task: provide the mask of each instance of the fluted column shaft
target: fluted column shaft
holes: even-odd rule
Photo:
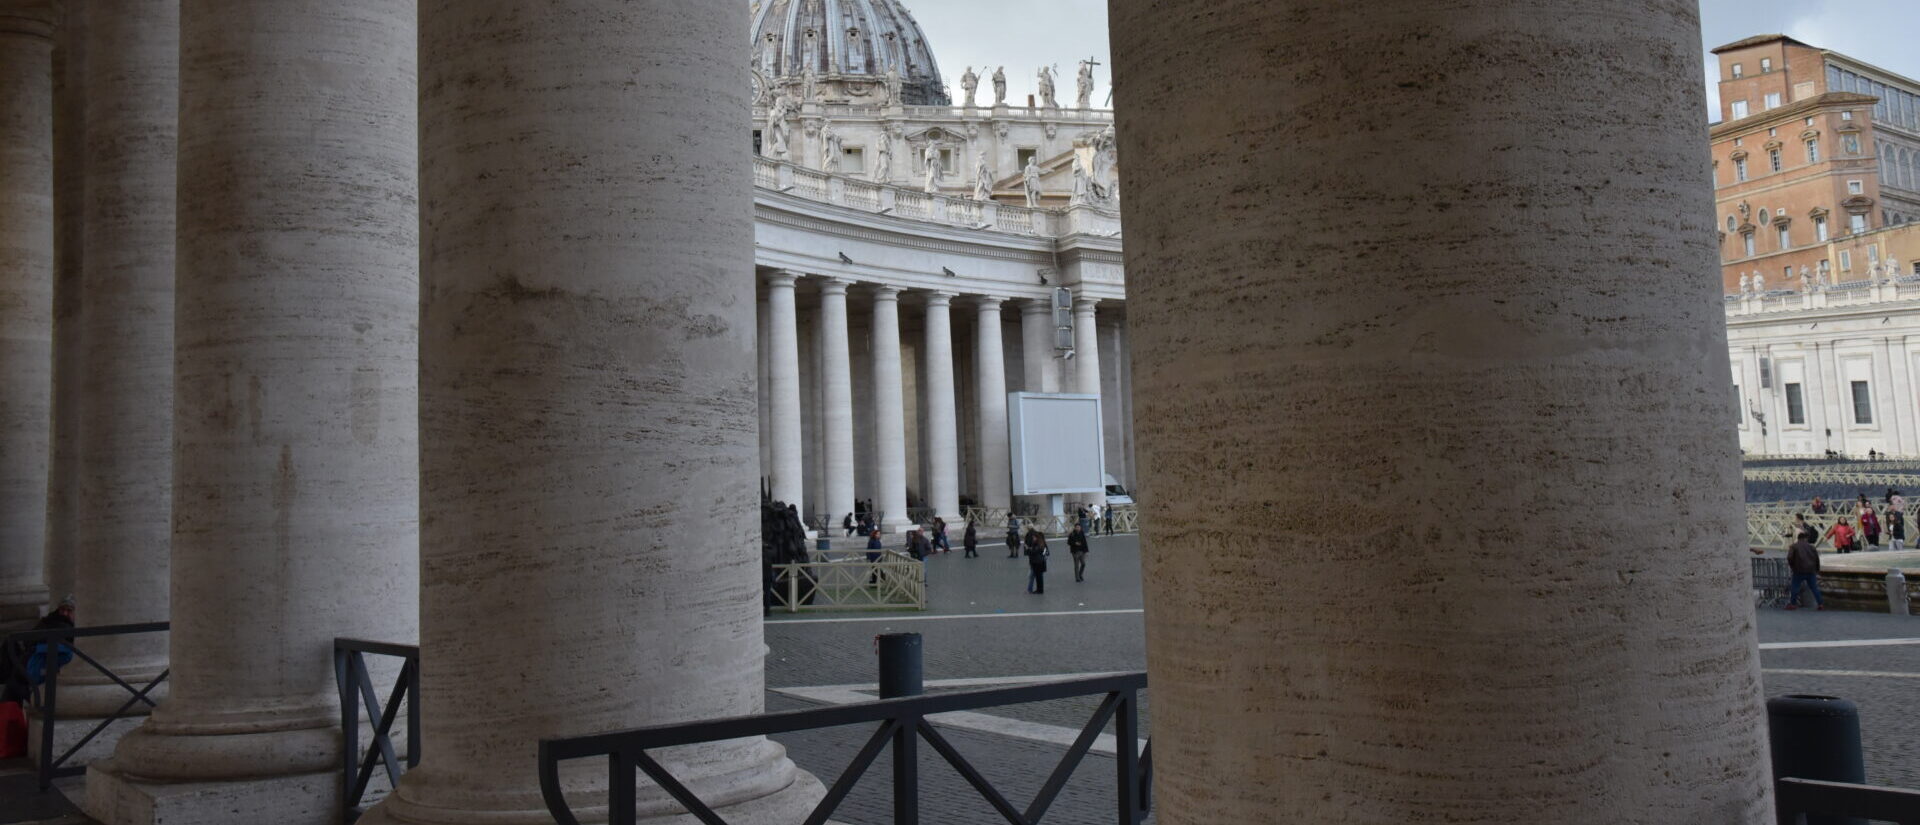
[[[1054,343],[1055,333],[1051,303],[1050,299],[1025,299],[1021,301],[1022,342],[1024,391],[1035,393],[1051,393],[1059,391]]]
[[[748,7],[705,0],[553,0],[532,13],[521,0],[424,0],[419,5],[422,227],[421,425],[422,701],[426,759],[362,823],[546,823],[533,747],[542,738],[760,712],[764,697],[754,364],[753,226],[750,172],[736,148],[748,140],[748,91],[736,59]],[[690,789],[735,822],[799,822],[821,790],[769,740],[756,737],[655,753]],[[607,770],[564,771],[560,781],[583,821],[606,818]],[[643,821],[688,819],[671,797],[643,780],[637,806]]]
[[[1126,217],[1132,374],[1140,475],[1156,816],[1165,825],[1295,822],[1348,825],[1419,822],[1772,823],[1774,815],[1746,557],[1738,470],[1713,236],[1697,0],[1379,0],[1111,0]],[[1653,499],[1673,517],[1657,541],[1636,525]],[[1372,264],[1349,266],[1360,243]]]
[[[338,636],[408,643],[415,639],[418,559],[417,387],[418,249],[415,38],[413,9],[382,0],[263,6],[250,0],[197,0],[182,7],[175,353],[172,695],[94,775],[219,783],[234,797],[272,806],[256,809],[228,800],[191,815],[159,808],[146,817],[122,804],[136,789],[89,786],[89,799],[110,825],[189,820],[216,822],[244,806],[260,819],[317,825],[337,817],[338,705],[331,654]],[[263,785],[267,778],[305,778],[304,785]]]
[[[954,293],[932,292],[927,295],[925,313],[925,388],[927,432],[925,436],[929,473],[927,503],[935,515],[955,524],[959,517],[958,439],[955,373],[953,362],[950,306]]]
[[[982,297],[978,299],[975,368],[978,433],[981,467],[980,504],[986,508],[1011,508],[1011,466],[1009,450],[1007,395],[1001,321],[1001,308],[1004,298]]]
[[[55,36],[54,125],[55,148],[53,161],[55,221],[54,276],[52,303],[53,335],[50,440],[46,510],[45,579],[53,600],[75,591],[74,549],[80,485],[79,405],[86,364],[83,349],[82,289],[85,198],[85,106],[84,13],[71,2],[64,7]]]
[[[821,382],[822,402],[823,454],[821,458],[823,469],[822,511],[830,515],[832,528],[838,528],[841,519],[854,510],[854,467],[852,367],[849,349],[847,303],[848,281],[829,277],[821,282],[821,302],[819,316],[821,325],[822,361]]]
[[[53,97],[53,21],[51,5],[39,3],[0,5],[0,629],[31,623],[47,601],[43,565],[46,523],[54,250]]]
[[[179,56],[178,0],[136,3],[80,3],[86,58],[86,155],[81,293],[85,302],[78,432],[82,453],[72,567],[82,623],[100,625],[168,620],[172,486],[175,229]],[[99,640],[94,653],[124,678],[152,677],[165,666],[168,639],[162,633]],[[103,715],[119,706],[125,694],[109,683],[98,711]],[[75,697],[62,690],[62,706]]]
[[[765,344],[768,349],[769,397],[765,402],[770,408],[771,467],[769,471],[772,499],[801,509],[800,515],[805,518],[803,446],[797,309],[795,290],[797,278],[793,273],[775,272],[767,278],[767,302],[769,317],[769,332]]]
[[[907,513],[906,489],[907,485],[902,354],[899,321],[899,289],[884,286],[875,288],[872,330],[873,376],[878,499],[874,507],[883,514],[882,529],[888,533],[901,532],[910,525]]]

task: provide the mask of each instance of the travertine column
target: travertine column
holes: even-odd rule
[[[958,439],[955,376],[953,363],[950,306],[955,294],[946,292],[929,292],[926,299],[925,334],[926,437],[926,448],[929,452],[929,476],[927,502],[937,516],[951,523],[957,523],[959,516]]]
[[[981,506],[1006,509],[1011,507],[1011,479],[1006,382],[1001,322],[1001,308],[1004,298],[987,296],[977,299],[977,325],[975,361],[978,434],[981,462]]]
[[[755,441],[752,184],[739,147],[748,139],[748,87],[736,57],[748,7],[705,0],[556,0],[529,14],[521,0],[424,0],[419,4],[423,242],[421,355],[423,720],[426,758],[362,823],[549,823],[535,771],[539,738],[759,712],[764,697]],[[735,823],[798,822],[822,790],[773,743],[758,737],[655,754],[690,788]],[[606,766],[581,765],[561,778],[584,820],[605,797]],[[642,817],[685,821],[668,795],[641,782]]]
[[[906,491],[907,482],[902,358],[898,298],[901,290],[881,285],[874,290],[873,331],[873,373],[878,497],[874,505],[883,515],[882,531],[889,533],[902,532],[911,525],[907,514]]]
[[[48,600],[43,568],[46,523],[54,250],[53,103],[53,14],[49,2],[0,2],[0,629],[32,623]]]
[[[336,636],[410,643],[416,636],[418,561],[417,383],[418,253],[415,16],[408,5],[372,0],[266,6],[247,0],[197,0],[182,7],[175,360],[172,694],[89,775],[88,811],[110,825],[188,821],[322,823],[338,821],[338,704],[331,657]],[[189,795],[165,783],[206,782]]]
[[[64,5],[55,35],[53,125],[55,147],[53,161],[55,223],[54,250],[52,387],[45,554],[45,579],[53,600],[74,591],[75,514],[79,505],[79,403],[85,368],[81,290],[85,180],[84,16],[75,3]]]
[[[1073,307],[1074,327],[1074,379],[1073,392],[1081,394],[1101,394],[1100,357],[1098,345],[1096,308],[1099,300],[1081,297],[1075,299]]]
[[[167,620],[171,523],[176,165],[179,47],[178,0],[134,3],[82,3],[86,61],[84,253],[81,292],[85,305],[77,440],[82,452],[72,567],[82,623],[100,625]],[[128,680],[151,678],[165,666],[168,642],[162,633],[96,641],[94,654]],[[105,682],[95,711],[104,716],[119,706],[127,694]],[[80,695],[61,690],[63,708]]]
[[[763,297],[757,301],[756,318],[757,323],[756,340],[757,380],[759,423],[760,473],[764,482],[770,476],[772,465],[771,438],[772,419],[769,401],[770,396],[769,375],[770,355],[768,343],[771,334],[770,313],[767,300]]]
[[[830,532],[840,527],[841,519],[853,511],[854,495],[853,398],[848,336],[847,291],[850,282],[836,277],[821,280],[821,301],[819,314],[822,348],[820,385],[823,435],[821,460],[823,468],[822,511],[830,516]]]
[[[1056,331],[1050,299],[1023,299],[1021,303],[1022,343],[1024,391],[1035,393],[1050,393],[1059,391],[1054,344]]]
[[[1727,402],[1726,349],[1715,270],[1696,0],[1381,0],[1111,0],[1124,179],[1134,390],[1141,473],[1157,819],[1166,825],[1260,823],[1772,823],[1769,768],[1742,532],[1738,464]],[[1640,518],[1652,500],[1671,516],[1651,541]],[[1373,266],[1345,266],[1359,242],[1372,249]]]
[[[773,500],[800,508],[800,515],[805,518],[803,447],[797,312],[795,289],[797,277],[793,272],[778,271],[769,275],[767,281],[769,320],[769,334],[765,342],[768,349],[770,397],[761,401],[770,407],[771,468],[768,472]]]

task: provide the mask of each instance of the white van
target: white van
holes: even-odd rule
[[[1135,503],[1129,492],[1121,485],[1115,477],[1110,474],[1103,474],[1106,502],[1111,505],[1131,505]]]

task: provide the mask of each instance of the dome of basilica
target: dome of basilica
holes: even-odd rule
[[[873,102],[862,98],[885,95],[883,81],[893,69],[899,71],[901,101],[909,105],[951,105],[935,59],[921,28],[898,0],[754,0],[752,6],[753,66],[761,82],[779,86],[782,79],[805,76],[810,68],[828,95],[839,97],[850,103]]]

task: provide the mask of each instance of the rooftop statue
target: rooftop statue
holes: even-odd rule
[[[938,179],[942,171],[939,146],[929,141],[923,152],[924,179],[924,191],[930,194],[937,194],[939,189]]]
[[[1739,288],[1741,294],[1745,294],[1751,291],[1751,279],[1748,273],[1742,272],[1740,277]]]
[[[1043,66],[1038,73],[1038,88],[1041,106],[1045,109],[1058,109],[1055,87],[1053,69],[1048,66]]]
[[[886,131],[882,129],[877,138],[874,163],[871,172],[871,179],[876,182],[885,183],[890,180],[892,163],[892,136]]]
[[[993,172],[989,166],[986,152],[982,149],[977,156],[974,195],[975,201],[986,201],[991,199],[994,180]]]
[[[1037,163],[1037,157],[1030,157],[1027,164],[1022,173],[1023,187],[1027,207],[1036,208],[1040,206],[1041,186],[1041,173]]]
[[[885,78],[885,85],[887,96],[886,103],[889,107],[902,105],[904,86],[902,76],[897,68],[889,68]]]
[[[1003,105],[1007,98],[1007,79],[1004,72],[1004,66],[999,66],[992,75],[992,81],[995,98],[994,103],[996,107]]]
[[[1090,59],[1080,61],[1077,77],[1077,107],[1083,110],[1092,108],[1091,102],[1094,91],[1095,81],[1093,67],[1096,63]]]
[[[801,78],[801,104],[816,102],[818,94],[818,78],[812,66],[810,65],[805,68]]]
[[[840,160],[843,149],[843,140],[829,120],[822,124],[820,136],[821,146],[820,167],[822,171],[830,173],[838,172],[840,167]]]
[[[763,134],[768,157],[783,158],[788,154],[788,127],[786,122],[793,109],[793,99],[784,92],[777,92],[768,111],[765,129]]]
[[[961,87],[964,95],[962,104],[964,108],[974,108],[979,81],[979,77],[970,65],[961,78]]]

